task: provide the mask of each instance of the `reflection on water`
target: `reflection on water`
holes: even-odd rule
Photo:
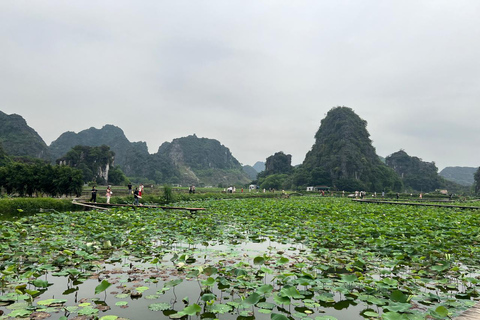
[[[272,304],[272,310],[251,306],[241,306],[242,301],[252,293],[248,291],[249,286],[255,287],[248,273],[238,276],[234,281],[223,286],[219,283],[207,287],[201,283],[208,278],[205,274],[194,275],[190,272],[209,266],[215,266],[226,270],[261,269],[254,264],[254,257],[267,257],[264,266],[267,267],[280,257],[287,258],[292,264],[305,262],[303,258],[308,256],[310,250],[299,244],[283,244],[260,238],[254,243],[248,242],[235,245],[228,244],[200,245],[173,244],[162,257],[153,263],[126,256],[116,256],[99,266],[94,275],[85,280],[64,276],[54,276],[49,272],[41,279],[49,281],[48,290],[35,299],[36,302],[47,299],[65,299],[64,308],[58,308],[49,319],[57,320],[65,314],[69,319],[79,315],[89,304],[100,310],[98,316],[109,315],[120,315],[124,318],[132,319],[167,319],[171,315],[183,310],[187,306],[195,303],[202,306],[202,313],[192,319],[218,318],[223,319],[259,319],[266,320],[271,318],[271,312],[280,313],[293,316],[314,318],[321,315],[329,315],[341,319],[364,319],[359,313],[368,308],[367,304],[355,302],[338,293],[332,294],[332,301],[315,301],[311,291],[304,291],[304,295],[312,295],[311,304],[307,306],[302,299],[293,299],[291,305],[283,305],[275,302],[271,294],[259,301]],[[236,306],[231,311],[220,314],[210,312],[201,297],[206,291],[215,295],[217,304]],[[276,291],[280,289],[278,274],[284,270],[276,265],[277,270],[273,274],[264,273],[260,279],[266,284],[272,284]],[[104,279],[113,285],[100,294],[95,294],[95,289]],[[161,311],[151,311],[148,306],[162,303],[168,305],[168,309]],[[165,284],[174,279],[184,279],[181,283],[165,290]],[[1,306],[0,310],[9,313],[6,306]],[[143,288],[141,293],[137,292],[137,288]]]

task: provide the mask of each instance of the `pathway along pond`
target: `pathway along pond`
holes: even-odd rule
[[[345,199],[333,198],[304,197],[292,199],[255,199],[195,202],[195,206],[206,208],[205,212],[194,215],[190,213],[147,209],[143,210],[119,209],[108,212],[43,213],[2,223],[0,249],[1,294],[0,299],[0,320],[21,317],[36,319],[164,319],[173,318],[212,319],[415,319],[448,319],[474,305],[479,296],[478,291],[479,258],[477,244],[480,239],[478,214],[466,210],[400,207],[385,205],[357,204]]]

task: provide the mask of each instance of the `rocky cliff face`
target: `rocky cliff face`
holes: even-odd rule
[[[224,185],[243,184],[247,183],[251,180],[243,170],[242,166],[232,154],[228,148],[222,145],[217,140],[205,138],[199,138],[195,135],[191,135],[186,137],[175,139],[171,142],[167,142],[161,145],[156,156],[163,159],[168,162],[172,163],[178,171],[181,184],[196,184],[200,183],[206,185]]]
[[[44,141],[35,130],[28,126],[27,122],[19,115],[14,114],[8,115],[0,111],[0,142],[3,146],[4,151],[11,156],[24,156],[43,159],[46,160],[50,160],[50,156],[48,148]]]

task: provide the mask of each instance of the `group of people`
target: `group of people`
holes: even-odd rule
[[[133,192],[132,191],[132,185],[130,182],[128,185],[128,193],[129,195],[133,194],[134,196],[134,203],[135,205],[139,205],[139,200],[142,196],[142,191],[143,193],[144,188],[143,184],[140,184],[138,188],[137,186]],[[110,200],[113,194],[111,186],[109,185],[106,190],[105,197],[106,195],[106,203],[110,205]],[[98,191],[94,185],[91,190],[91,197],[90,202],[96,203],[97,201],[97,193]]]

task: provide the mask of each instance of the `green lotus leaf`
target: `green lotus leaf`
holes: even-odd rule
[[[99,285],[95,287],[95,294],[98,294],[104,291],[111,286],[111,282],[110,284],[107,280],[102,280],[102,281]]]
[[[193,305],[188,306],[181,311],[183,314],[187,315],[192,316],[200,312],[201,312],[202,308],[197,304],[193,304]]]
[[[149,310],[156,311],[162,311],[167,310],[171,308],[171,305],[166,303],[156,303],[154,304],[150,304],[148,307]]]
[[[290,320],[286,316],[282,314],[272,313],[270,319],[273,320]]]
[[[118,316],[114,315],[105,315],[107,316],[103,316],[98,320],[115,320],[119,318]]]
[[[258,257],[255,257],[253,262],[254,262],[255,265],[261,265],[265,263],[265,258],[261,256],[256,256]]]
[[[231,312],[232,308],[230,305],[224,304],[213,304],[210,310],[213,313],[223,314]]]
[[[89,307],[85,307],[79,310],[78,309],[78,314],[81,315],[93,315],[98,313],[99,311],[98,309],[87,306]]]

